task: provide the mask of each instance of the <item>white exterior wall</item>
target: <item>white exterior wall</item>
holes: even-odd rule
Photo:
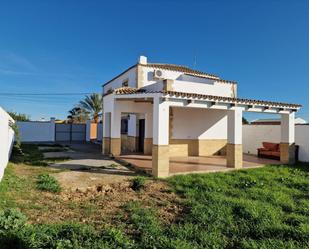
[[[175,80],[172,86],[174,91],[191,93],[211,95],[218,96],[232,97],[234,93],[233,90],[234,85],[232,84],[219,82],[214,80],[188,75],[182,74],[184,73],[160,69],[163,73],[165,78]],[[151,68],[143,67],[144,88],[149,90],[156,91],[162,90],[163,86],[162,80],[158,80],[153,78],[153,73],[155,69]]]
[[[227,112],[222,110],[214,110],[191,108],[173,108],[173,127],[172,138],[175,139],[227,139]]]
[[[281,139],[281,125],[243,125],[243,149],[244,153],[257,154],[257,149],[262,147],[262,142],[269,142],[280,143]],[[309,125],[295,125],[295,144],[300,146],[299,151],[299,160],[302,161],[309,162]]]
[[[7,165],[13,147],[14,139],[14,131],[10,128],[9,123],[10,121],[13,122],[15,121],[10,117],[8,113],[6,113],[0,106],[0,180],[2,179],[4,172],[5,169]]]
[[[296,145],[299,145],[299,159],[300,161],[309,162],[309,125],[296,125],[295,128],[295,141]]]
[[[55,140],[55,123],[52,121],[48,122],[17,122],[17,125],[19,129],[22,143],[23,142],[54,142]]]
[[[280,143],[281,139],[281,129],[280,125],[243,125],[243,152],[245,153],[257,155],[257,149],[262,147],[262,143],[267,142]]]
[[[144,88],[148,89],[149,90],[157,91],[162,90],[163,87],[162,80],[155,79],[153,78],[153,74],[156,69],[155,68],[147,67],[142,67]],[[184,73],[178,72],[167,70],[163,70],[161,69],[159,70],[163,72],[165,78],[174,80],[179,78]]]
[[[103,87],[103,94],[107,93],[107,91],[111,89],[115,89],[121,87],[122,87],[123,82],[126,80],[128,80],[128,86],[131,87],[136,87],[136,80],[137,82],[136,75],[136,67],[134,67],[128,71],[114,80],[109,83]]]
[[[130,117],[128,121],[128,136],[136,136],[137,134],[137,119],[136,115],[132,114],[130,114]]]
[[[228,143],[231,144],[242,144],[242,109],[238,107],[236,107],[232,110],[229,110],[228,113],[228,122],[227,126],[228,130]]]

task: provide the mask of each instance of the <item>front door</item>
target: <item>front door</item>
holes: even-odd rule
[[[145,119],[139,119],[139,130],[138,147],[138,152],[142,152],[143,154],[144,150],[144,146],[145,130]]]

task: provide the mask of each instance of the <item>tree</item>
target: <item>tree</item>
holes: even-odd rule
[[[89,113],[80,107],[75,107],[68,111],[69,115],[67,117],[69,121],[69,122],[74,123],[82,123],[86,122],[86,121],[89,117]]]
[[[30,117],[29,115],[15,112],[12,112],[8,111],[7,113],[16,121],[30,121]]]
[[[97,123],[99,122],[99,118],[101,115],[102,111],[103,99],[102,95],[97,93],[93,93],[92,95],[86,96],[84,100],[80,101],[79,105],[80,107],[88,112],[93,120]]]
[[[243,117],[242,119],[242,123],[245,124],[249,124],[248,120],[247,119]]]

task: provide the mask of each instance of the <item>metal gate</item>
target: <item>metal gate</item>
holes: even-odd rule
[[[82,142],[86,141],[86,124],[56,124],[55,129],[55,140],[59,142],[70,142],[77,141]]]

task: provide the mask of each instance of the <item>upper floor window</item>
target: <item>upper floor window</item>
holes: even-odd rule
[[[122,83],[122,87],[128,87],[129,80],[127,79],[125,79]]]

